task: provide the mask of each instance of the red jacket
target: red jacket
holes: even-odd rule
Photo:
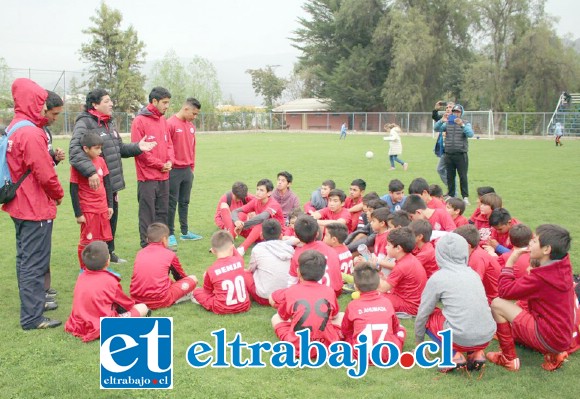
[[[528,309],[536,323],[536,335],[547,351],[556,353],[567,350],[571,346],[575,319],[574,306],[574,289],[571,263],[568,255],[562,259],[544,266],[533,268],[529,274],[516,279],[513,268],[503,268],[499,278],[498,285],[499,297],[510,300],[528,300]]]
[[[179,119],[175,114],[167,120],[167,124],[174,150],[175,161],[173,168],[183,168],[190,167],[193,172],[195,165],[196,137],[196,126],[191,122]]]
[[[169,179],[169,172],[160,172],[166,162],[170,161],[174,164],[174,153],[171,139],[165,118],[159,114],[155,107],[151,104],[145,108],[141,109],[132,124],[131,129],[131,141],[135,143],[145,137],[147,142],[157,142],[157,144],[151,151],[143,153],[135,157],[137,177],[137,181],[147,181],[151,180],[162,181]]]
[[[45,90],[29,79],[21,78],[15,80],[12,86],[12,93],[15,105],[15,116],[9,125],[7,130],[16,123],[23,120],[29,120],[37,126],[26,126],[19,129],[10,137],[7,152],[7,161],[13,181],[18,180],[27,170],[31,170],[30,175],[25,178],[16,192],[15,198],[1,208],[14,218],[33,221],[50,220],[55,219],[57,211],[55,200],[63,198],[64,192],[53,165],[53,161],[48,151],[48,137],[42,128],[48,120],[40,115],[48,94]]]
[[[117,310],[117,305],[129,311],[134,307],[135,302],[124,293],[121,286],[119,278],[111,273],[106,269],[96,271],[86,270],[79,275],[75,286],[71,313],[65,325],[65,331],[81,338],[86,342],[96,339],[100,336],[100,317],[117,317],[119,314]]]
[[[166,303],[166,298],[172,285],[172,281],[169,275],[171,273],[176,280],[187,277],[176,254],[172,251],[164,247],[162,243],[151,243],[139,251],[136,256],[130,288],[130,293],[132,298],[139,302],[144,303],[151,309],[156,309]]]

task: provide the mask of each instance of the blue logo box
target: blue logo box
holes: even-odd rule
[[[100,359],[100,389],[171,389],[173,385],[173,318],[118,318],[101,318]]]

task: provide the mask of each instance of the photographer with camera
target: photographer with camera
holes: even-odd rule
[[[468,170],[468,138],[474,135],[471,124],[467,121],[460,119],[464,111],[463,107],[459,104],[455,104],[451,110],[451,115],[446,114],[434,125],[434,130],[438,132],[443,139],[443,144],[444,152],[442,158],[444,157],[444,162],[447,175],[447,184],[450,196],[455,196],[456,192],[455,178],[457,172],[459,175],[461,194],[464,202],[469,206],[468,193],[468,180],[467,176]]]

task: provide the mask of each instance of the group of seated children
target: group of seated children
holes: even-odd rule
[[[490,186],[478,189],[478,206],[466,224],[464,201],[451,198],[443,203],[424,179],[418,178],[411,183],[408,197],[403,194],[404,185],[398,180],[390,181],[388,194],[381,199],[376,193],[363,194],[367,185],[360,178],[352,182],[349,199],[328,179],[305,207],[306,213],[292,209],[283,209],[273,197],[273,183],[267,179],[258,181],[255,197],[248,196],[246,184],[238,182],[221,198],[216,211],[215,221],[219,228],[211,237],[211,251],[218,258],[204,273],[202,286],[198,288],[196,276],[186,274],[175,254],[167,249],[168,229],[164,224],[154,223],[147,230],[149,245],[137,254],[131,285],[131,299],[123,294],[117,277],[107,271],[108,255],[106,244],[101,241],[90,242],[80,254],[86,268],[77,281],[72,312],[65,330],[88,341],[98,337],[100,316],[145,316],[148,311],[189,299],[216,314],[238,313],[250,310],[251,301],[278,309],[271,322],[278,338],[298,345],[297,331],[308,327],[312,338],[327,345],[341,339],[355,344],[362,333],[373,340],[389,340],[402,349],[406,334],[398,319],[415,317],[415,340],[419,344],[426,335],[437,341],[439,331],[452,328],[455,367],[442,368],[443,373],[457,368],[480,369],[487,360],[514,371],[520,367],[513,342],[518,342],[544,354],[543,369],[556,370],[579,346],[577,302],[569,257],[570,237],[566,230],[556,225],[539,225],[534,236],[529,227],[519,223],[502,205],[502,200]],[[288,188],[293,178],[287,171],[278,175],[277,196],[296,206]],[[353,281],[358,294],[342,314],[337,301],[347,281]],[[495,333],[502,351],[483,354]],[[388,326],[386,335],[368,328],[379,321]],[[245,271],[243,255],[257,241],[251,252],[249,268]],[[238,234],[246,238],[237,250],[234,242]],[[89,297],[99,297],[98,306],[89,301]],[[361,308],[375,310],[360,313]]]

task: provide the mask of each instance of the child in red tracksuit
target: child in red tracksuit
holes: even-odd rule
[[[93,190],[89,185],[89,179],[85,177],[71,165],[70,190],[72,203],[77,223],[81,225],[80,241],[78,247],[78,256],[81,269],[86,269],[81,254],[84,248],[93,241],[99,240],[107,242],[113,239],[111,227],[109,221],[113,214],[113,197],[107,165],[101,155],[103,140],[97,132],[88,132],[80,139],[83,150],[91,160],[95,167],[100,184],[97,190]]]
[[[559,368],[568,355],[567,351],[573,344],[574,325],[575,319],[574,285],[570,260],[568,253],[571,239],[568,231],[559,226],[551,224],[543,224],[536,229],[536,234],[530,242],[529,249],[523,248],[515,249],[502,271],[499,280],[499,298],[494,299],[491,305],[493,317],[497,323],[497,335],[501,351],[487,353],[487,359],[512,371],[517,371],[521,366],[515,350],[515,341],[544,354],[543,369],[550,371]],[[516,279],[513,267],[519,256],[529,250],[531,260],[539,261],[539,266],[532,269],[529,274]],[[511,301],[527,300],[528,308],[526,311]]]
[[[65,331],[80,338],[85,342],[97,339],[100,335],[100,317],[143,317],[149,314],[149,310],[145,304],[140,303],[136,304],[134,300],[130,298],[124,293],[119,281],[119,276],[107,270],[110,260],[108,246],[104,241],[93,241],[85,247],[82,253],[83,262],[87,267],[79,276],[75,286],[71,313],[65,325]]]
[[[177,256],[174,252],[168,249],[169,229],[164,223],[153,223],[148,228],[147,233],[148,245],[139,251],[136,256],[130,288],[131,296],[136,300],[146,304],[151,310],[170,306],[184,298],[188,298],[197,284],[197,278],[193,275],[187,275],[183,269]],[[169,276],[170,272],[175,281],[171,280]]]

